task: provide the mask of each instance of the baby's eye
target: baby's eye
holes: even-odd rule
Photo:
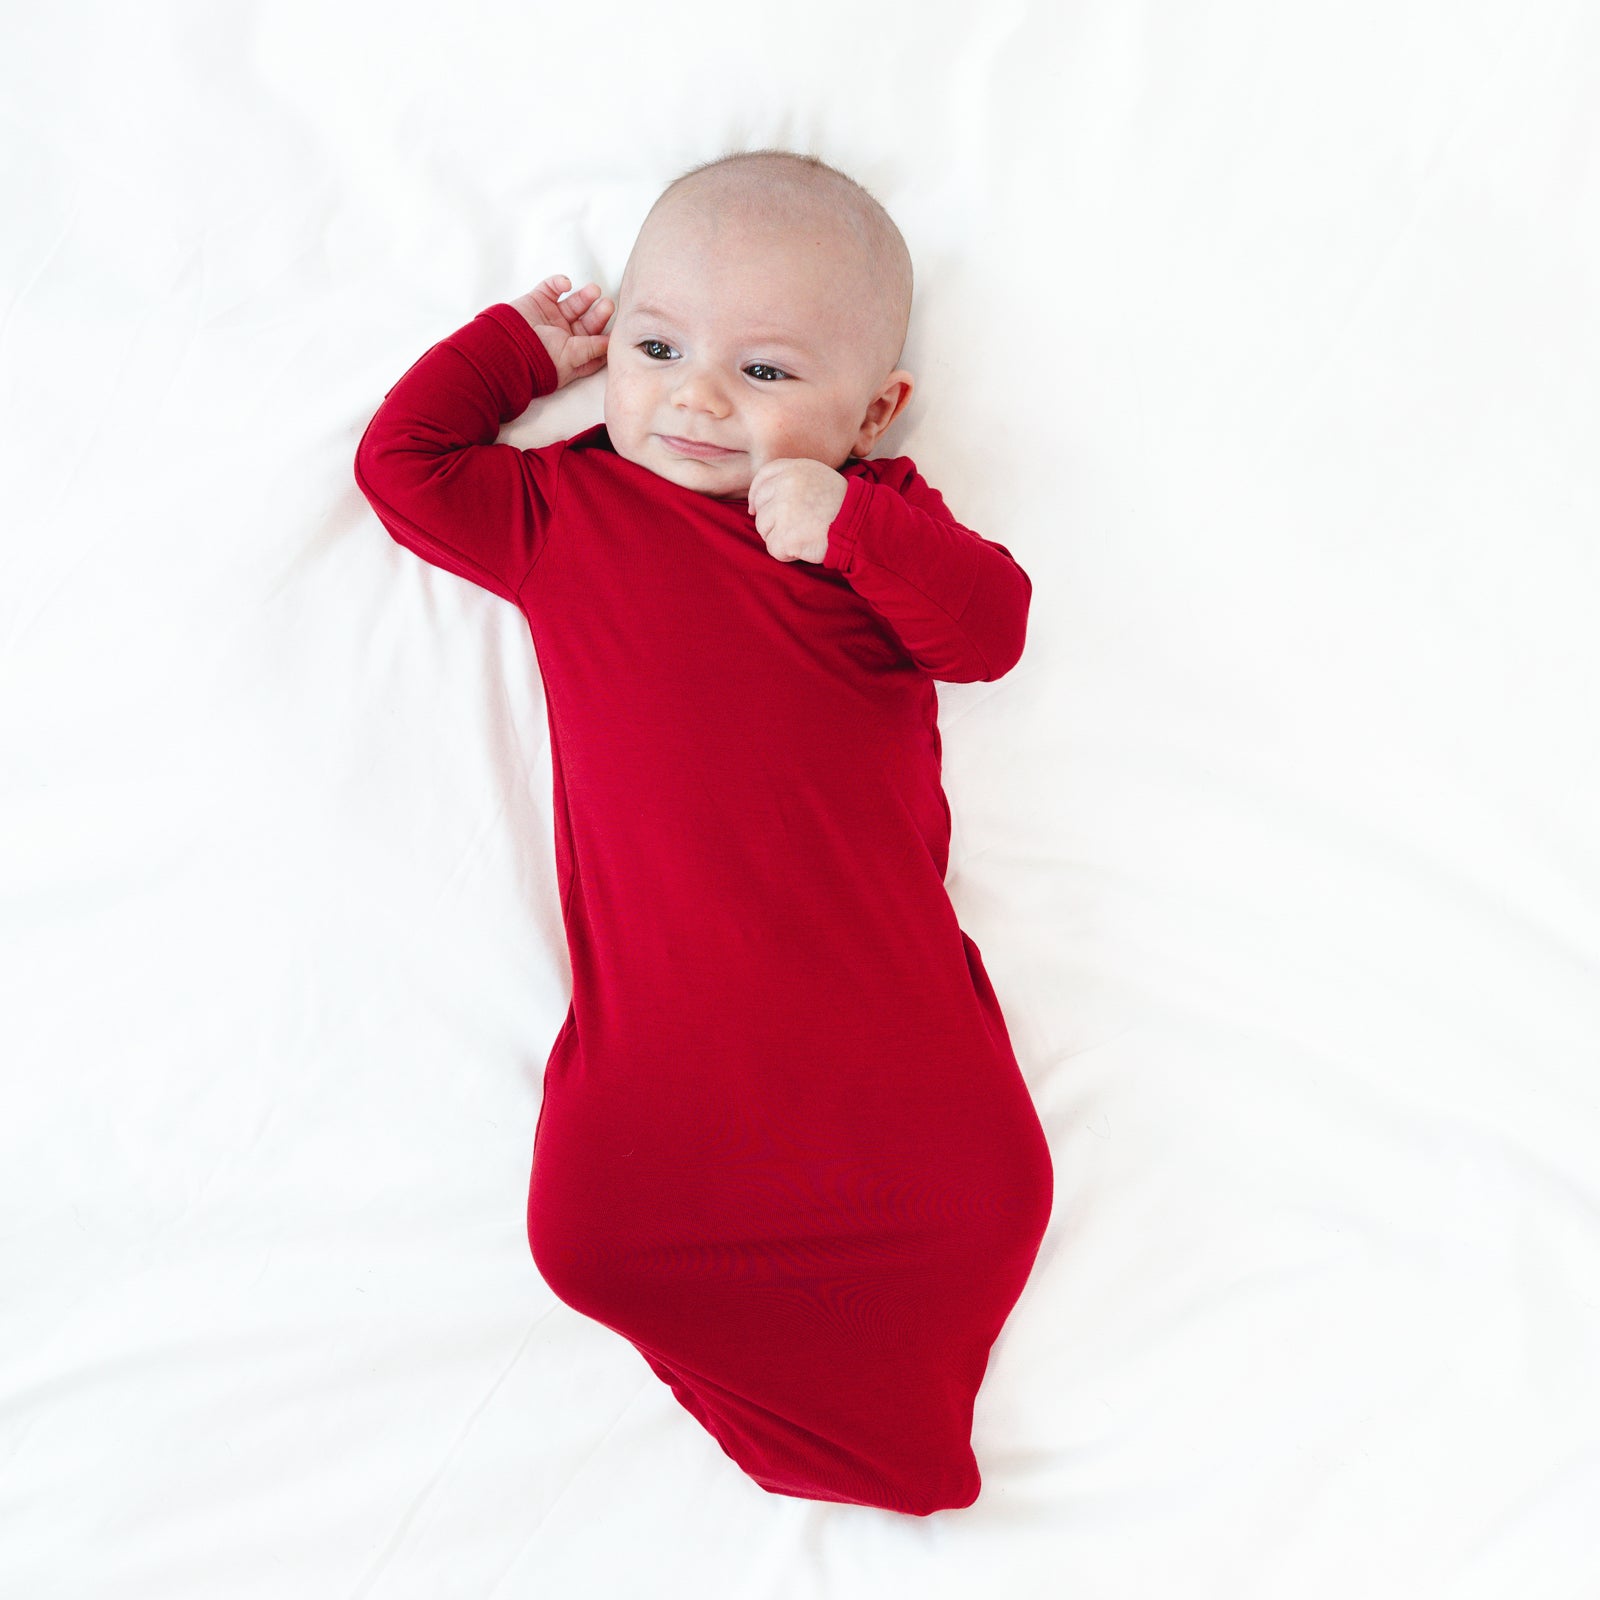
[[[788,376],[779,369],[769,365],[757,363],[749,366],[745,370],[753,375],[764,373],[772,374],[773,379],[781,379]],[[763,377],[762,382],[773,381]]]
[[[664,351],[670,351],[673,347],[658,339],[647,339],[639,343],[638,348],[642,350],[652,359],[664,359],[666,358],[655,356],[650,347],[654,346]]]

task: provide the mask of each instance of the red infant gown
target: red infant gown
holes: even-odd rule
[[[1049,1149],[976,945],[961,929],[944,886],[950,832],[934,682],[998,679],[1021,655],[1032,584],[1006,550],[959,525],[908,458],[852,460],[821,565],[770,556],[746,505],[686,489],[616,455],[603,425],[535,450],[495,443],[500,426],[557,386],[554,365],[523,316],[499,303],[429,349],[390,389],[357,448],[355,479],[390,536],[428,561],[515,602],[530,626],[548,707],[558,888],[572,971],[572,1001],[549,1054],[534,1141],[527,1219],[533,1262],[556,1297],[625,1337],[734,1462],[768,1492],[921,1514],[972,1504],[981,1488],[970,1429],[990,1350],[1033,1267],[1054,1197]]]

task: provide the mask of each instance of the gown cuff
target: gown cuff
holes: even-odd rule
[[[506,332],[525,358],[526,365],[532,368],[535,398],[552,393],[559,385],[558,373],[548,351],[525,317],[514,307],[506,303],[497,303],[482,313]],[[474,353],[491,367],[491,374],[508,391],[514,392],[525,379],[516,366],[518,352],[502,347],[489,348],[485,345]],[[508,364],[502,371],[499,365],[502,361]]]
[[[846,479],[847,488],[844,501],[829,528],[822,566],[831,570],[847,571],[854,554],[870,496],[871,485],[861,476],[851,476]]]

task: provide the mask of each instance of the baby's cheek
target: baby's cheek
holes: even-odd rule
[[[640,385],[617,368],[608,365],[605,369],[604,405],[609,425],[609,419],[614,415],[620,425],[627,425],[638,415],[641,403]]]

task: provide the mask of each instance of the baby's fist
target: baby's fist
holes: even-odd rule
[[[826,552],[828,530],[844,503],[848,482],[840,472],[815,459],[781,458],[766,462],[754,475],[748,493],[748,508],[755,517],[757,527],[771,555],[782,561],[800,560],[821,564]]]

